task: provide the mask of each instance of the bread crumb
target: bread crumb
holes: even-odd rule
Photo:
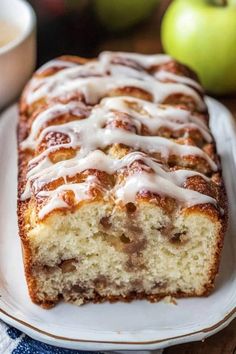
[[[177,305],[177,302],[175,298],[169,295],[170,296],[165,296],[163,300],[165,303]]]

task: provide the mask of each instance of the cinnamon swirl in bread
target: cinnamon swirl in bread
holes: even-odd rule
[[[78,305],[88,302],[95,302],[140,299],[155,301],[167,295],[178,297],[208,295],[213,287],[218,268],[227,219],[226,198],[214,141],[208,126],[208,114],[202,90],[194,74],[185,67],[166,55],[146,55],[117,52],[103,52],[97,59],[89,60],[71,56],[64,56],[49,62],[37,71],[23,92],[19,107],[20,115],[18,132],[19,144],[19,191],[18,210],[20,235],[22,243],[26,277],[32,301],[46,308],[53,306],[61,299]]]

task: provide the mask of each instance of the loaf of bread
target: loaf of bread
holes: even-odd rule
[[[18,209],[19,231],[22,244],[26,278],[32,301],[46,308],[51,307],[61,300],[79,305],[88,302],[95,302],[140,299],[156,301],[166,296],[183,297],[208,295],[213,288],[218,269],[227,219],[226,197],[214,140],[209,129],[208,113],[201,87],[192,71],[165,55],[147,55],[117,52],[104,52],[96,59],[90,60],[72,56],[63,56],[46,64],[37,71],[24,90],[19,105],[18,145],[19,153],[19,188]]]

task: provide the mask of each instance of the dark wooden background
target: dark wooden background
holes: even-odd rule
[[[38,66],[56,56],[63,54],[75,54],[89,57],[96,56],[101,50],[113,50],[132,51],[144,53],[158,53],[162,51],[160,39],[160,26],[162,15],[171,0],[163,0],[148,20],[132,29],[123,33],[115,34],[111,34],[102,28],[102,27],[96,20],[91,7],[85,8],[79,12],[73,11],[64,12],[59,10],[57,16],[48,16],[48,14],[43,14],[39,6],[41,0],[31,0],[36,11],[39,17],[38,28]],[[196,342],[176,346],[165,349],[164,354],[236,354],[236,319],[226,329],[202,342]],[[236,97],[220,97],[220,101],[226,105],[236,117]]]

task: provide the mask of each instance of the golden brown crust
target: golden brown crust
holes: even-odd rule
[[[25,201],[20,199],[26,184],[26,175],[28,162],[35,156],[31,150],[21,150],[20,144],[29,134],[31,126],[37,115],[55,102],[42,100],[30,105],[26,104],[27,85],[19,104],[18,147],[19,158],[18,163],[18,211],[19,233],[22,242],[25,270],[29,291],[32,301],[46,308],[52,307],[59,299],[40,302],[37,296],[36,282],[32,274],[32,256],[27,233],[30,227],[29,216],[31,202],[39,210],[41,201],[35,196]],[[221,227],[217,242],[217,248],[208,283],[201,295],[206,296],[210,293],[214,285],[214,280],[219,268],[220,256],[227,224],[227,200],[222,178],[220,171],[213,174],[205,160],[195,156],[187,156],[179,160],[174,156],[170,156],[169,162],[169,168],[174,170],[186,166],[207,174],[210,179],[209,183],[198,175],[187,179],[185,187],[215,198],[218,204],[218,208],[211,204],[198,205],[183,209],[182,213],[203,213],[216,222],[221,222]],[[216,153],[215,142],[207,143],[198,131],[190,130],[188,138],[183,137],[183,131],[177,131],[173,137],[173,132],[164,129],[159,132],[160,136],[171,138],[182,144],[199,146],[219,165],[219,158]],[[199,112],[193,100],[187,96],[176,94],[168,97],[163,103],[178,106],[189,109],[199,115],[200,119],[208,124],[208,112]],[[147,299],[154,302],[170,294],[149,295],[135,292],[125,296],[117,296],[103,297],[96,293],[93,302],[113,301],[130,301],[134,299]],[[96,175],[104,188],[109,189],[114,183],[115,176],[111,176],[104,172],[93,170],[88,170],[73,177],[73,183],[77,183],[83,180],[87,174]],[[173,201],[147,191],[138,194],[137,200],[155,203],[167,210],[173,209]],[[81,105],[81,118],[73,116],[73,111],[49,122],[47,126],[68,122],[74,119],[86,119],[91,109],[89,105]],[[123,95],[129,95],[151,101],[152,97],[146,92],[130,87],[114,90],[109,93],[110,96]],[[192,73],[185,67],[175,62],[170,62],[164,68],[176,74],[194,77]],[[36,76],[44,77],[52,75],[64,68],[52,67],[41,71]],[[117,145],[110,147],[114,156],[125,154],[131,149]],[[81,65],[89,60],[83,58],[68,56],[64,56],[60,59]],[[63,151],[62,155],[49,156],[54,163],[60,159],[69,158],[73,155],[73,151]],[[52,143],[52,135],[41,143],[36,152],[36,156]],[[74,96],[58,98],[58,102],[68,102],[72,98],[83,102],[83,96],[78,92]],[[131,131],[134,127],[122,124],[117,114],[116,127]],[[48,191],[57,187],[63,182],[58,179],[47,186]],[[195,296],[195,293],[188,294],[180,292],[171,295],[177,298]],[[102,195],[99,191],[93,191],[95,200],[101,199]],[[130,166],[129,174],[137,168],[142,168],[141,164]],[[54,136],[55,144],[61,144],[63,137]],[[81,206],[75,205],[72,197],[71,204],[71,211]],[[156,67],[149,68],[152,73],[160,69]],[[144,129],[142,135],[149,135],[149,132]],[[131,61],[125,65],[138,65]],[[65,213],[64,209],[55,211]],[[156,153],[155,158],[160,158]],[[65,197],[70,199],[70,194]],[[223,216],[220,210],[224,211]]]
[[[135,300],[147,300],[153,303],[158,302],[171,294],[167,293],[151,294],[133,292],[125,296],[112,296],[114,295],[106,296],[102,296],[96,293],[92,299],[88,298],[88,299],[84,298],[84,304],[91,302],[95,304],[98,303],[111,302],[109,303],[123,302],[127,303],[131,302]],[[214,287],[214,280],[211,284],[209,281],[209,283],[204,291],[201,295],[197,295],[194,292],[190,293],[185,293],[180,291],[175,293],[172,293],[171,296],[174,299],[195,297],[198,296],[205,297],[209,296]],[[49,309],[55,306],[59,301],[60,303],[61,297],[53,301],[47,300],[49,301],[40,302],[36,296],[35,298],[34,293],[31,296],[32,301],[38,305],[46,309]]]

